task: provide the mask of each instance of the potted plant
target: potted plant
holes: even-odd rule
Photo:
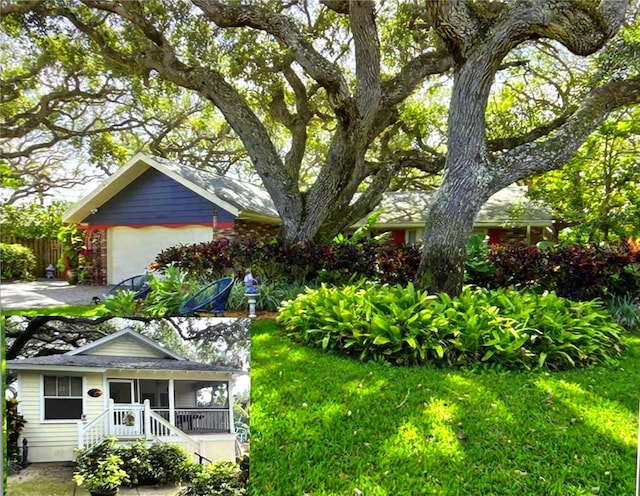
[[[74,224],[62,227],[58,233],[57,237],[60,241],[62,246],[62,250],[60,258],[58,261],[58,267],[63,273],[69,284],[77,284],[78,280],[78,273],[80,257],[79,252],[84,249],[84,241],[83,237]]]
[[[90,492],[91,496],[115,496],[119,491],[119,487],[124,483],[128,482],[129,478],[126,472],[121,468],[124,462],[121,457],[111,451],[115,443],[115,439],[109,437],[96,447],[78,451],[76,463],[77,467],[73,477],[74,482],[80,486],[84,487]]]

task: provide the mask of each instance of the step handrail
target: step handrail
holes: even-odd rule
[[[104,424],[105,417],[107,417],[109,411],[108,409],[103,411],[97,416],[87,423],[83,421],[78,421],[78,448],[83,449],[92,447],[102,441],[106,435]],[[97,441],[90,445],[85,446],[85,433],[97,425],[101,421],[103,421],[103,432],[101,437]]]
[[[183,431],[166,420],[160,415],[156,413],[149,409],[149,420],[153,419],[156,423],[162,425],[171,435],[175,435],[181,438],[186,445],[190,447],[189,451],[199,449],[199,444],[192,438],[185,433]],[[159,436],[155,434],[151,428],[148,432],[156,439],[160,440]]]

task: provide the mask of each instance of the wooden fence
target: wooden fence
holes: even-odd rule
[[[60,276],[56,264],[61,255],[61,243],[59,240],[45,239],[23,239],[12,237],[3,237],[0,240],[2,243],[13,244],[19,244],[32,250],[36,258],[36,265],[34,275],[38,279],[46,276],[45,268],[51,264],[56,267],[55,272],[56,278]]]

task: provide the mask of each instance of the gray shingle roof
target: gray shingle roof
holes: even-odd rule
[[[267,222],[278,222],[279,218],[273,202],[267,191],[260,186],[233,178],[218,175],[210,171],[197,169],[162,158],[139,153],[98,188],[81,200],[64,214],[63,222],[82,222],[94,208],[98,208],[134,180],[144,168],[153,167],[170,176],[201,196],[214,203],[222,203],[222,208],[228,208],[235,215],[251,217],[256,216]],[[476,225],[499,226],[505,224],[516,225],[550,225],[553,220],[549,209],[529,202],[525,196],[526,188],[513,185],[494,194],[482,208],[476,220]],[[406,191],[404,192],[386,192],[380,204],[375,210],[383,209],[386,211],[378,218],[377,227],[390,226],[423,226],[428,207],[433,198],[434,191]],[[356,226],[364,223],[367,219],[362,219]]]
[[[22,368],[25,364],[35,369],[39,366],[82,367],[92,367],[104,369],[128,369],[178,371],[197,371],[242,372],[241,370],[213,364],[206,364],[189,361],[166,358],[129,357],[121,356],[93,355],[88,354],[82,355],[74,355],[63,354],[12,360],[7,360],[7,368],[11,369],[13,364],[19,364]]]
[[[503,224],[516,225],[539,224],[551,224],[553,219],[550,210],[543,206],[532,203],[525,196],[526,188],[515,185],[512,185],[492,195],[481,209],[476,220],[476,225],[493,225],[498,226]],[[426,213],[435,193],[434,191],[414,191],[386,192],[380,204],[375,210],[384,209],[376,224],[403,225],[415,224],[423,226],[426,219]],[[359,224],[367,220],[363,218]]]

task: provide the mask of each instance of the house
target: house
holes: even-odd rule
[[[160,251],[174,245],[203,242],[221,238],[242,239],[276,235],[280,226],[280,218],[267,191],[256,185],[178,164],[169,160],[138,153],[99,187],[82,199],[63,215],[63,221],[76,224],[86,230],[86,244],[92,253],[94,282],[112,284],[144,271]],[[519,242],[534,243],[542,238],[544,229],[553,223],[549,210],[531,204],[525,198],[525,188],[512,186],[491,197],[478,216],[476,228],[489,236],[491,242]],[[386,192],[380,206],[384,211],[375,227],[381,231],[392,231],[394,240],[399,243],[417,241],[424,226],[424,216],[433,192],[428,191]]]
[[[481,209],[475,221],[474,232],[486,234],[489,244],[515,244],[522,243],[532,246],[546,237],[546,231],[553,223],[553,218],[549,209],[545,206],[528,200],[526,196],[526,187],[513,184],[491,196]],[[387,192],[377,208],[381,213],[372,228],[379,232],[391,232],[395,243],[413,243],[422,239],[428,209],[436,190],[431,191],[403,191]],[[358,227],[367,221],[363,219],[353,227]]]
[[[70,461],[74,459],[74,448],[86,448],[97,444],[105,437],[114,436],[121,442],[143,439],[149,442],[170,442],[180,444],[196,458],[200,455],[212,461],[235,459],[236,436],[233,417],[232,398],[234,383],[245,372],[231,368],[189,361],[170,351],[158,343],[127,327],[121,330],[63,354],[11,360],[6,362],[8,372],[17,375],[19,409],[27,422],[22,436],[28,440],[28,457],[30,462]]]
[[[262,188],[246,182],[185,166],[160,158],[138,153],[100,186],[77,203],[62,216],[64,222],[77,224],[87,231],[86,246],[91,249],[100,276],[96,282],[114,284],[126,278],[143,272],[161,250],[174,245],[196,243],[222,237],[274,235],[279,229],[279,218],[268,193]]]

